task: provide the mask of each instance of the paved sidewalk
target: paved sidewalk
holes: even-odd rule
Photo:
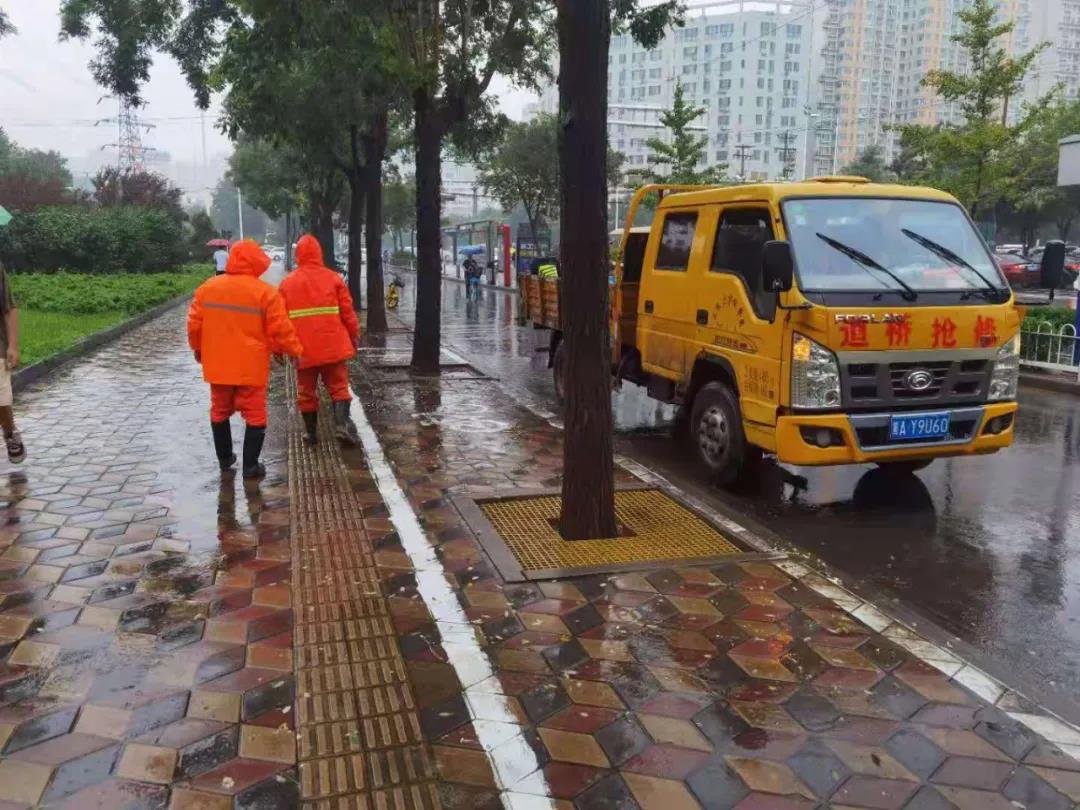
[[[391,510],[393,527],[373,536],[380,573],[446,807],[663,808],[793,808],[821,806],[883,808],[1069,808],[1080,802],[1080,764],[1066,752],[1079,753],[1080,736],[973,669],[799,564],[741,563],[508,586],[501,581],[450,498],[558,487],[562,434],[512,401],[491,382],[459,368],[439,378],[415,378],[407,372],[408,335],[389,334],[384,350],[368,350],[353,378],[368,417],[363,420],[374,478],[357,460],[352,468],[360,493],[402,491],[409,502]]]
[[[289,504],[283,443],[272,433],[266,453],[270,475],[259,485],[219,476],[209,436],[207,392],[184,341],[184,310],[181,306],[18,397],[17,413],[30,455],[24,467],[6,470],[0,487],[5,519],[0,541],[0,808],[42,806],[79,808],[205,808],[294,806],[297,791],[293,756]],[[279,426],[284,415],[280,393],[274,394],[271,419]],[[235,421],[233,435],[239,445],[243,428]]]

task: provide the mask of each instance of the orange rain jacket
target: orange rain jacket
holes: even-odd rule
[[[258,278],[270,267],[271,260],[254,240],[243,240],[232,246],[225,274],[209,279],[196,290],[188,315],[188,335],[190,348],[200,356],[205,380],[212,384],[264,387],[268,383],[270,354],[283,353],[298,357],[303,349],[288,318],[283,302],[276,289]]]
[[[321,246],[312,235],[304,235],[297,244],[296,253],[298,266],[281,284],[279,288],[292,322],[303,346],[300,369],[337,363],[353,357],[355,353],[354,345],[360,334],[360,329],[350,293],[340,275],[324,266]]]

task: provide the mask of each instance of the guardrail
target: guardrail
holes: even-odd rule
[[[1041,321],[1033,323],[1025,323],[1021,331],[1020,363],[1022,367],[1036,368],[1075,375],[1080,381],[1080,345],[1076,327],[1072,324],[1057,325]]]

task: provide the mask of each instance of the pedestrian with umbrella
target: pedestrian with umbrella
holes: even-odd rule
[[[217,238],[209,241],[206,246],[215,248],[213,255],[215,263],[215,275],[224,275],[229,255],[228,251],[230,244],[228,240]]]

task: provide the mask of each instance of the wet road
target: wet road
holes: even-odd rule
[[[736,512],[823,561],[858,591],[929,620],[957,638],[954,647],[976,658],[990,673],[1024,687],[1029,694],[1075,720],[1080,719],[1080,539],[1080,512],[1073,505],[1080,487],[1080,402],[1067,395],[1031,390],[1023,391],[1015,446],[995,456],[940,461],[902,485],[884,480],[871,466],[798,470],[770,465],[755,490],[730,494],[709,485],[670,434],[672,410],[645,397],[642,390],[628,385],[614,399],[621,451],[716,507]],[[514,297],[485,289],[479,302],[467,302],[462,285],[447,282],[443,295],[444,343],[535,406],[555,411],[545,353],[548,332],[513,326]],[[409,275],[401,314],[408,320],[415,285]]]

